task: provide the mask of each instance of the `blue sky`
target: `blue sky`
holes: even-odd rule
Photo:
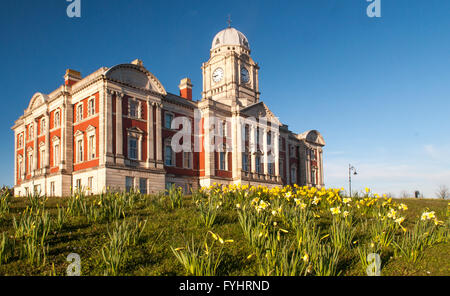
[[[67,1],[63,0],[35,1],[2,1],[0,16],[0,54],[2,61],[0,76],[0,99],[5,109],[0,119],[0,133],[5,142],[0,147],[0,184],[13,185],[13,134],[10,128],[26,107],[35,92],[49,93],[62,84],[65,69],[72,68],[86,75],[103,66],[108,67],[140,58],[151,72],[155,74],[169,92],[177,93],[180,78],[190,77],[194,85],[194,96],[199,100],[201,89],[201,64],[208,60],[212,37],[226,26],[227,15],[232,14],[233,26],[248,36],[254,60],[259,63],[261,98],[277,116],[296,133],[315,128],[322,133],[327,143],[325,150],[325,185],[348,188],[348,163],[357,167],[358,175],[353,178],[353,189],[360,190],[367,186],[380,193],[409,191],[419,190],[431,198],[440,184],[450,185],[450,38],[450,2],[439,0],[416,1],[400,0],[381,0],[382,18],[368,18],[365,12],[369,3],[363,0],[245,1],[216,1],[82,0],[82,16],[77,20],[66,16]]]

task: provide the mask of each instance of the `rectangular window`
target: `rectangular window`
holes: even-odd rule
[[[18,175],[19,179],[21,179],[22,173],[22,160],[19,160],[18,163]]]
[[[96,149],[95,136],[93,135],[89,137],[88,147],[89,151],[89,159],[91,160],[96,158]]]
[[[31,153],[29,156],[28,168],[28,172],[31,173],[33,169],[33,156]]]
[[[34,137],[34,129],[33,125],[30,125],[29,130],[28,128],[29,133],[28,137],[29,139],[33,139]]]
[[[39,167],[42,169],[44,166],[45,150],[41,150],[40,153],[40,163]]]
[[[220,152],[219,157],[219,164],[220,162],[219,169],[222,170],[226,170],[226,153],[224,152]]]
[[[126,192],[130,192],[133,188],[134,190],[134,178],[132,177],[128,177],[127,175],[126,180]]]
[[[55,144],[57,145],[54,145],[54,166],[58,166],[60,162],[60,153],[59,146],[60,148],[59,144]]]
[[[40,125],[40,135],[43,135],[45,131],[46,126],[46,122],[45,119],[42,119]]]
[[[50,194],[51,196],[55,196],[55,182],[51,182],[50,185]]]
[[[168,129],[171,129],[171,127],[173,119],[173,115],[169,113],[165,113],[165,122],[164,127]]]
[[[77,107],[77,111],[76,114],[77,112],[76,116],[78,122],[79,121],[83,120],[83,105],[81,104],[80,103]]]
[[[244,132],[245,141],[249,141],[249,134],[250,134],[249,130],[249,126],[247,125],[245,125]]]
[[[248,160],[248,155],[244,153],[242,155],[242,170],[247,172],[249,171]]]
[[[41,186],[39,185],[35,185],[34,188],[34,194],[39,194],[40,196],[41,192]]]
[[[88,177],[88,190],[91,195],[93,191],[93,177]]]
[[[82,188],[82,186],[81,179],[77,179],[76,182],[76,188],[77,190],[81,190]]]
[[[132,102],[132,100],[129,104],[129,116],[132,117],[137,118],[138,116],[138,104],[136,102]]]
[[[273,173],[273,163],[271,162],[269,163],[268,164],[268,173],[269,175],[273,175],[274,171]]]
[[[56,111],[54,117],[54,127],[56,128],[60,126],[60,112],[58,111]]]
[[[90,101],[89,99],[88,108],[88,112],[89,116],[94,115],[95,113],[95,99],[91,99]]]
[[[77,162],[83,162],[83,141],[81,140],[80,139],[77,143]]]
[[[183,152],[183,167],[186,168],[190,169],[191,167],[191,152]]]
[[[139,183],[139,189],[141,194],[147,194],[147,179],[145,178],[140,178]]]
[[[132,159],[137,160],[138,158],[138,139],[134,138],[135,137],[130,137],[129,140],[129,158]]]
[[[267,144],[270,145],[271,145],[272,139],[270,131],[268,134],[267,132]]]
[[[22,148],[23,142],[23,138],[22,134],[20,134],[18,140],[18,146],[17,144],[18,148]]]
[[[255,163],[255,165],[256,173],[260,174],[261,172],[261,161],[260,156],[256,156]]]
[[[165,148],[165,165],[168,166],[172,166],[174,165],[173,160],[173,154],[172,149],[170,145],[166,145]]]

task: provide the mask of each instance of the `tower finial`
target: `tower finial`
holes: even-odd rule
[[[231,16],[229,13],[227,22],[228,24],[228,28],[231,28],[231,22],[232,24]]]

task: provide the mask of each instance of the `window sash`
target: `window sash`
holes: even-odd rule
[[[220,152],[220,170],[226,170],[226,153],[224,152]]]
[[[147,194],[147,179],[145,178],[140,178],[139,183],[139,187],[140,193],[145,194]]]
[[[129,144],[129,158],[132,159],[138,159],[138,150],[137,146],[138,146],[137,142],[138,140],[136,138],[130,137]]]
[[[83,141],[81,140],[80,139],[77,143],[77,158],[78,162],[82,162],[83,160]]]
[[[91,160],[96,158],[96,149],[95,136],[90,136],[89,139],[89,156]]]
[[[191,153],[189,152],[184,152],[183,155],[183,162],[184,168],[191,168]]]
[[[173,120],[173,115],[171,114],[167,114],[166,112],[165,117],[165,128],[170,129],[171,129],[171,125]]]
[[[165,165],[168,166],[173,166],[173,155],[171,146],[167,145],[165,148]]]
[[[95,114],[95,100],[93,99],[92,98],[89,102],[89,115],[91,115]]]
[[[59,159],[59,144],[55,144],[57,145],[54,145],[54,166],[60,165],[59,164],[60,160]]]

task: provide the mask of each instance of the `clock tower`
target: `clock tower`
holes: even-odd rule
[[[211,99],[227,105],[239,105],[245,107],[258,102],[260,97],[258,78],[258,73],[259,67],[253,60],[250,55],[251,52],[248,40],[245,35],[233,28],[229,27],[216,35],[213,40],[210,55],[210,59],[202,65],[203,79],[203,86],[202,99]]]

